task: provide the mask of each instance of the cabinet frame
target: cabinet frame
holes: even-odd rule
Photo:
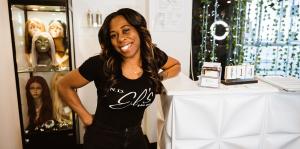
[[[26,22],[28,18],[28,6],[38,5],[39,6],[51,6],[64,7],[65,9],[64,14],[65,12],[66,26],[67,24],[66,31],[66,35],[68,39],[67,46],[69,51],[68,56],[68,70],[64,72],[72,71],[75,66],[75,51],[74,36],[73,38],[74,32],[73,20],[72,1],[70,0],[42,0],[44,1],[36,0],[8,0],[9,16],[10,27],[12,43],[12,48],[13,52],[15,76],[16,83],[16,87],[18,102],[18,106],[21,132],[23,148],[30,148],[30,143],[26,143],[26,136],[25,132],[26,130],[24,122],[22,104],[22,98],[20,84],[20,79],[19,75],[24,72],[19,71],[17,59],[17,50],[14,32],[14,27],[12,7],[16,6],[16,5],[20,6],[24,13],[24,22]],[[74,146],[79,143],[78,119],[72,110],[72,129],[64,130],[64,133],[73,135],[70,139]],[[33,73],[38,73],[35,71],[27,71],[29,77],[33,77]],[[56,134],[63,133],[60,129],[59,131],[49,133],[54,135]],[[58,72],[54,70],[48,72]],[[49,10],[46,12],[50,12]]]

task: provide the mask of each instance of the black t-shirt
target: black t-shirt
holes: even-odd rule
[[[142,119],[145,108],[151,104],[155,97],[154,86],[150,82],[148,77],[145,72],[144,72],[140,78],[132,80],[127,78],[121,74],[117,75],[118,83],[111,87],[108,92],[105,92],[104,86],[106,80],[104,74],[103,69],[104,59],[99,55],[91,57],[87,60],[79,67],[79,71],[81,75],[85,78],[90,81],[94,81],[95,85],[97,89],[97,94],[98,98],[97,107],[94,119],[96,122],[100,122],[117,128],[124,128],[134,126],[140,124]],[[168,58],[164,52],[157,48],[154,49],[154,55],[158,57],[154,58],[157,62],[159,68],[161,68],[166,62]]]

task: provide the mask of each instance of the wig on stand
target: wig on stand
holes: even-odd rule
[[[55,47],[54,42],[51,35],[47,32],[39,32],[41,33],[37,33],[33,36],[32,43],[32,49],[31,56],[33,69],[34,68],[41,66],[44,67],[49,67],[49,66],[41,65],[38,63],[39,57],[38,53],[36,49],[36,45],[35,42],[40,36],[44,37],[48,39],[50,44],[50,49],[47,54],[48,54],[49,58],[51,59],[51,63],[50,66],[55,66],[57,65],[57,62],[55,56]]]

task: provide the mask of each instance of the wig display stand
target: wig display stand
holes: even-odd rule
[[[259,81],[255,79],[231,79],[229,80],[221,80],[221,83],[225,85],[234,85],[243,84],[256,83]]]
[[[243,65],[227,66],[225,68],[225,75],[224,80],[221,81],[222,84],[227,85],[247,84],[252,83],[257,83],[258,81],[258,80],[254,78],[254,65],[244,64]]]
[[[78,119],[76,115],[58,95],[58,82],[65,74],[71,71],[75,68],[75,56],[74,58],[75,47],[73,35],[73,13],[72,0],[47,0],[43,1],[31,0],[9,0],[8,3],[10,22],[14,65],[16,85],[16,89],[18,100],[18,107],[23,149],[46,148],[75,148],[79,143]]]

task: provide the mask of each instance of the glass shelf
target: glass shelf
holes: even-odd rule
[[[44,11],[49,12],[65,12],[66,10],[67,9],[63,6],[51,6],[35,5],[13,5],[13,6],[23,10],[29,11],[33,11],[46,12]]]
[[[44,67],[31,68],[33,67],[30,67],[26,68],[20,69],[19,68],[18,73],[27,73],[42,72],[66,72],[70,71],[70,67],[54,67],[48,68],[46,67],[42,68]]]

